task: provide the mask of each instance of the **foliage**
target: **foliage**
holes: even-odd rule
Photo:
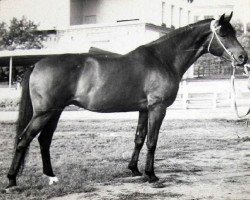
[[[0,47],[3,46],[4,46],[4,41],[7,36],[7,31],[6,24],[3,22],[1,22],[0,25]]]
[[[0,48],[5,49],[13,50],[16,49],[25,49],[38,48],[42,48],[43,46],[42,42],[46,39],[46,34],[38,32],[38,25],[31,21],[26,19],[24,16],[22,19],[18,20],[17,18],[13,18],[10,22],[9,28],[8,26],[7,28],[7,24],[3,22],[0,23],[0,36],[1,34],[0,41]]]
[[[16,111],[18,110],[19,102],[19,98],[7,98],[3,99],[0,99],[0,108],[1,112],[2,110],[7,111]]]

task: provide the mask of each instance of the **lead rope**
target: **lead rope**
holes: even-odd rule
[[[247,128],[250,121],[250,118],[248,117],[247,117],[250,113],[250,107],[246,114],[242,115],[239,114],[238,108],[236,100],[235,82],[235,70],[236,68],[234,64],[233,63],[232,61],[233,72],[231,78],[232,95],[231,97],[233,100],[234,110],[236,114],[239,119],[245,119],[246,121]],[[245,67],[245,71],[247,70]]]
[[[232,52],[229,51],[224,45],[218,36],[217,32],[216,31],[222,26],[217,26],[216,28],[216,20],[212,20],[210,26],[210,28],[212,32],[212,36],[207,49],[209,53],[212,42],[215,36],[219,43],[225,51],[232,59],[233,60],[231,64],[232,64],[233,70],[232,76],[231,77],[232,95],[233,100],[234,108],[236,114],[239,119],[246,119],[246,121],[247,127],[250,120],[250,118],[246,118],[250,113],[250,107],[249,109],[245,115],[241,115],[239,114],[237,105],[236,100],[236,94],[234,80],[235,82],[235,70],[236,66],[234,65],[234,61],[236,60]],[[247,74],[247,70],[245,66],[245,71]]]

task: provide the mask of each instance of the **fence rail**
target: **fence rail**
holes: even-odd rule
[[[191,80],[187,81],[181,81],[180,88],[176,100],[170,108],[173,109],[198,109],[209,108],[213,109],[227,107],[233,107],[233,97],[229,80],[198,81]],[[236,96],[238,105],[244,107],[250,107],[250,91],[247,87],[247,79],[242,79],[240,80],[236,80]],[[0,100],[9,99],[16,99],[20,97],[21,89],[17,87],[9,89],[6,85],[0,85]]]

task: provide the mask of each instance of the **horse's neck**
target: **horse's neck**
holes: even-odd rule
[[[209,24],[205,24],[198,27],[193,27],[186,31],[177,35],[167,39],[155,44],[155,50],[158,55],[162,61],[169,67],[173,67],[177,74],[180,79],[181,79],[183,75],[192,64],[203,54],[207,52],[203,45],[205,45],[207,41],[207,37],[209,34]]]

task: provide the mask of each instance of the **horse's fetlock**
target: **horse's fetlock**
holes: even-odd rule
[[[7,178],[11,180],[15,180],[16,179],[16,175],[8,173],[7,176]]]
[[[155,176],[155,175],[154,171],[149,171],[145,170],[145,174],[149,176]]]

